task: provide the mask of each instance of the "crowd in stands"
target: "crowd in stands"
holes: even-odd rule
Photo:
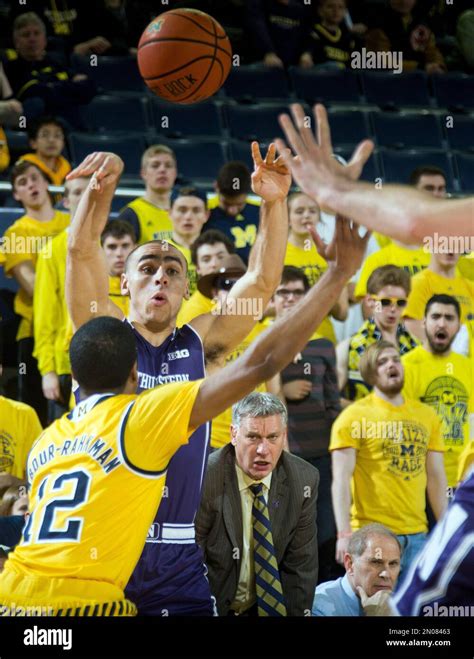
[[[243,564],[239,574],[223,558],[229,550],[216,541],[225,511],[212,509],[223,475],[235,459],[235,502],[251,517],[252,503],[242,491],[255,477],[246,467],[245,437],[240,435],[242,419],[271,417],[283,422],[277,438],[288,436],[268,459],[274,478],[318,488],[317,502],[295,501],[288,518],[297,528],[294,538],[282,518],[272,526],[273,538],[288,615],[370,615],[371,598],[381,589],[392,590],[425,542],[427,532],[442,515],[474,456],[467,420],[474,411],[472,360],[474,353],[474,261],[469,250],[432,253],[423,245],[409,245],[374,233],[361,269],[347,285],[309,342],[280,374],[255,390],[272,394],[220,414],[212,423],[210,464],[196,529],[210,572],[210,579],[220,615],[255,614],[255,596],[243,593],[251,580]],[[16,383],[10,377],[11,397],[0,396],[0,517],[21,516],[26,512],[26,456],[38,434],[74,406],[69,346],[74,332],[65,295],[68,228],[91,178],[66,179],[72,167],[66,150],[68,132],[85,128],[82,110],[97,94],[97,84],[77,67],[78,57],[135,55],[138,35],[157,11],[147,0],[104,0],[85,10],[84,3],[69,0],[56,12],[48,0],[39,0],[23,14],[16,7],[8,16],[11,32],[4,32],[3,66],[0,70],[0,169],[11,182],[11,198],[23,212],[4,232],[0,253],[0,269],[17,284],[14,303],[4,315],[16,318],[16,341],[4,338],[0,361],[17,364]],[[129,302],[120,282],[133,248],[153,240],[166,241],[180,251],[187,263],[189,289],[176,320],[179,328],[204,313],[220,314],[230,291],[253,267],[261,222],[262,199],[252,192],[252,172],[244,161],[230,159],[215,173],[213,190],[179,180],[180,163],[170,144],[156,142],[142,152],[139,175],[145,191],[114,214],[99,238],[108,275],[108,297],[127,317]],[[163,11],[185,4],[209,12],[228,27],[234,46],[246,42],[245,63],[262,63],[269,67],[350,67],[351,53],[358,49],[403,52],[403,71],[422,70],[429,74],[472,70],[473,11],[467,3],[446,4],[420,0],[349,2],[342,0],[321,0],[316,7],[296,0],[234,0],[224,3],[208,2],[171,2]],[[311,238],[314,227],[323,235],[335,223],[329,209],[321,209],[311,198],[294,188],[287,198],[288,232],[282,274],[266,309],[255,309],[255,327],[225,359],[234,362],[274,321],[285,318],[329,268]],[[428,162],[412,171],[409,184],[442,199],[447,196],[447,174]],[[30,150],[11,163],[1,127],[16,126],[25,117]],[[291,570],[305,583],[305,593],[298,593]],[[383,545],[385,558],[378,564],[373,552]],[[0,523],[0,545],[4,554],[14,546],[4,543]],[[298,552],[307,541],[308,556]]]

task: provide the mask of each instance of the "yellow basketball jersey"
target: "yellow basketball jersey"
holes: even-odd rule
[[[27,472],[31,487],[31,514],[25,527],[22,540],[8,560],[0,577],[0,605],[48,605],[54,607],[80,606],[88,603],[123,600],[123,589],[128,581],[142,551],[146,536],[162,497],[168,462],[179,447],[186,442],[194,429],[189,428],[190,415],[201,381],[175,383],[159,387],[138,395],[119,395],[107,394],[90,396],[44,431],[31,450],[28,460]]]

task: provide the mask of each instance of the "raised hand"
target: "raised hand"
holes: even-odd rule
[[[359,227],[356,223],[337,215],[336,220],[334,236],[330,243],[326,244],[319,235],[315,227],[310,227],[309,230],[316,246],[318,252],[327,262],[329,266],[346,273],[348,280],[355,274],[362,264],[367,246],[371,233],[370,231],[366,231],[365,235],[361,237],[359,233]]]
[[[325,107],[319,104],[314,106],[314,115],[317,126],[317,141],[309,125],[302,106],[297,103],[290,106],[293,121],[288,114],[280,114],[279,121],[287,140],[297,157],[293,159],[284,141],[280,139],[276,139],[276,145],[281,157],[291,172],[295,181],[303,191],[317,201],[320,206],[326,206],[328,197],[334,192],[338,180],[348,179],[354,181],[358,179],[365,163],[373,151],[374,145],[370,140],[365,140],[359,144],[347,166],[341,165],[334,157],[329,124]]]
[[[285,199],[291,185],[291,173],[287,165],[281,155],[275,159],[276,151],[275,143],[270,144],[264,161],[260,151],[258,142],[252,142],[252,155],[254,162],[254,171],[252,174],[252,191],[268,202]],[[288,160],[292,160],[289,149],[287,151]]]
[[[115,185],[118,181],[123,170],[124,164],[120,157],[115,154],[108,152],[94,152],[86,157],[78,166],[67,175],[66,179],[71,180],[76,178],[93,176],[92,188],[100,192],[111,184]]]

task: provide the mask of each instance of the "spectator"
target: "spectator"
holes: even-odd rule
[[[369,30],[366,36],[366,46],[369,51],[396,51],[402,53],[403,67],[404,72],[420,69],[424,70],[429,74],[446,72],[446,65],[442,54],[436,45],[435,37],[427,21],[416,12],[417,0],[390,0],[389,5],[381,15],[377,26]]]
[[[143,196],[135,199],[122,209],[118,219],[126,221],[131,224],[137,239],[137,244],[142,244],[151,240],[166,240],[172,237],[173,227],[169,214],[171,194],[177,175],[177,164],[174,152],[168,147],[164,145],[153,145],[146,149],[142,156],[140,176],[144,180],[146,188]]]
[[[129,297],[121,293],[121,276],[124,272],[127,258],[136,245],[135,236],[133,230],[128,223],[118,220],[110,220],[101,235],[101,245],[104,253],[109,279],[109,299],[121,310],[126,318],[128,316],[129,304]]]
[[[28,505],[27,484],[25,481],[19,485],[11,486],[3,495],[0,505],[0,517],[5,517],[17,515],[25,515],[28,511]]]
[[[456,28],[456,38],[459,49],[460,52],[468,72],[472,72],[474,68],[474,9],[470,9],[462,13],[459,17]]]
[[[218,230],[225,234],[233,243],[237,254],[247,265],[250,251],[256,239],[259,223],[260,199],[252,199],[248,197],[251,190],[251,174],[245,163],[238,161],[229,161],[219,170],[215,186],[216,195],[209,197],[209,203],[210,215],[206,228]]]
[[[459,328],[460,318],[460,306],[455,297],[444,294],[430,296],[425,308],[423,324],[424,328],[423,344],[404,357],[405,382],[403,392],[407,398],[419,400],[433,408],[441,421],[441,431],[446,449],[444,457],[448,486],[454,488],[458,481],[458,470],[461,453],[469,441],[469,414],[473,412],[474,390],[471,363],[469,359],[452,351],[451,347]]]
[[[177,319],[177,326],[180,327],[194,318],[201,314],[211,312],[215,304],[213,298],[202,293],[199,289],[199,278],[218,272],[223,264],[225,258],[229,255],[234,253],[234,246],[227,236],[219,231],[210,229],[205,231],[196,240],[191,247],[191,259],[196,268],[196,272],[198,279],[198,284],[197,289],[191,296],[189,300],[184,300]]]
[[[381,524],[373,523],[362,527],[351,536],[344,557],[345,576],[336,580],[320,584],[316,589],[312,611],[312,616],[364,616],[371,615],[374,605],[380,605],[381,600],[386,600],[394,589],[400,572],[401,552],[400,542],[396,535]]]
[[[3,248],[5,259],[4,269],[6,275],[15,278],[20,288],[15,297],[14,310],[21,318],[17,336],[18,346],[18,362],[20,366],[18,376],[18,389],[20,401],[33,405],[44,425],[46,422],[46,403],[41,392],[41,379],[33,353],[33,299],[36,265],[39,253],[44,248],[51,249],[49,239],[64,229],[69,223],[69,214],[54,209],[48,191],[48,182],[43,172],[35,165],[27,161],[18,161],[12,170],[11,177],[14,198],[22,204],[26,212],[5,231]]]
[[[288,443],[290,452],[302,458],[318,469],[320,475],[317,506],[319,573],[319,582],[331,579],[338,575],[340,571],[335,561],[336,529],[331,498],[331,485],[332,477],[330,456],[328,451],[332,423],[341,410],[340,405],[336,372],[336,357],[333,344],[327,338],[319,338],[316,333],[305,347],[281,373],[282,391],[287,403],[288,413]],[[290,266],[284,266],[281,282],[275,292],[274,301],[277,318],[284,317],[306,293],[309,289],[308,279],[300,269]]]
[[[40,118],[34,122],[28,132],[30,145],[34,152],[23,155],[22,159],[33,163],[44,172],[49,180],[53,185],[61,185],[71,169],[70,163],[60,154],[64,151],[65,141],[65,132],[63,124],[57,118],[45,116]]]
[[[373,392],[345,409],[333,424],[330,447],[333,463],[333,503],[338,531],[337,560],[342,563],[352,532],[371,522],[381,522],[398,536],[403,550],[401,572],[408,567],[425,541],[427,528],[425,508],[425,489],[436,519],[440,518],[446,507],[446,480],[442,454],[444,450],[439,419],[431,408],[418,401],[406,399],[402,396],[403,370],[397,348],[386,340],[371,345],[361,358],[360,368],[363,379],[375,388]]]
[[[308,278],[310,285],[314,285],[327,268],[327,263],[319,254],[314,244],[309,231],[311,227],[315,227],[319,220],[319,209],[316,203],[308,196],[296,191],[288,196],[289,229],[288,241],[284,264],[300,268]],[[337,303],[331,311],[331,315],[338,320],[345,320],[348,310],[348,295],[346,287],[341,295]],[[332,342],[336,343],[335,331],[328,316],[317,331],[320,336],[328,339]]]
[[[74,42],[73,53],[85,56],[91,54],[104,55],[124,55],[136,53],[137,42],[132,42],[130,38],[128,19],[125,0],[99,0],[87,8],[87,12],[81,6]]]
[[[257,59],[261,60],[267,66],[283,68],[301,63],[301,57],[308,30],[308,21],[311,15],[311,7],[307,6],[303,0],[248,0],[247,7],[247,17],[249,34]]]
[[[407,299],[410,292],[410,275],[402,269],[392,265],[387,265],[375,269],[369,277],[365,302],[369,310],[369,317],[355,334],[339,343],[336,350],[337,355],[338,382],[340,391],[344,391],[345,405],[350,401],[359,400],[368,394],[372,389],[371,385],[363,380],[359,367],[361,357],[370,345],[381,340],[387,341],[398,347],[399,354],[403,355],[417,347],[417,341],[405,328],[401,320],[403,310],[407,303]]]
[[[351,54],[356,47],[357,42],[355,36],[348,28],[345,23],[347,8],[345,0],[320,0],[317,8],[318,20],[313,25],[308,38],[307,51],[302,55],[301,62],[303,66],[324,65],[331,65],[335,68],[350,68]]]
[[[7,78],[3,68],[3,65],[0,61],[0,125],[16,127],[19,125],[19,119],[23,110],[22,104],[14,98],[11,98],[13,94],[11,86]]]
[[[84,74],[77,74],[60,63],[58,59],[46,54],[46,30],[43,22],[33,11],[20,15],[15,19],[13,27],[13,38],[15,49],[10,60],[5,62],[5,72],[13,88],[13,92],[16,98],[23,103],[24,110],[28,121],[43,115],[57,115],[68,121],[71,126],[80,129],[83,124],[80,112],[80,106],[89,103],[96,91],[94,83]]]
[[[203,495],[196,520],[197,540],[204,552],[211,589],[217,601],[219,615],[303,616],[310,612],[318,570],[316,526],[316,509],[318,474],[314,467],[283,450],[287,429],[287,412],[280,400],[269,394],[251,393],[233,407],[232,443],[211,455],[204,484]],[[271,581],[274,597],[268,592]]]

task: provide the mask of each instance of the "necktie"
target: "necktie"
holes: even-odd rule
[[[255,497],[253,503],[252,512],[255,577],[258,612],[258,616],[287,616],[278,567],[274,548],[268,508],[263,495],[263,483],[249,486]]]

